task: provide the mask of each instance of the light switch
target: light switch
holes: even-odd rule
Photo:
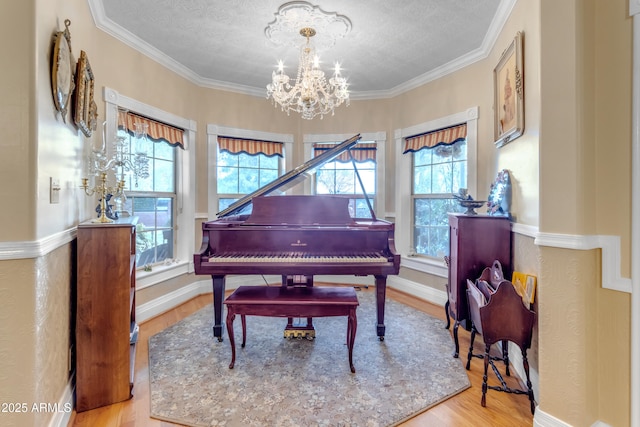
[[[59,194],[61,189],[60,185],[60,181],[59,178],[55,178],[51,177],[50,180],[50,202],[51,204],[55,204],[59,203]]]

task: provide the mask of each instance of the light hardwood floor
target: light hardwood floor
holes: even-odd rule
[[[400,425],[404,427],[428,426],[433,427],[445,426],[506,427],[531,426],[533,422],[527,395],[517,395],[489,390],[487,394],[487,406],[483,408],[480,404],[483,366],[481,360],[473,358],[468,375],[473,386]],[[135,381],[132,399],[105,407],[79,413],[73,412],[69,427],[163,427],[180,425],[152,419],[149,415],[148,338],[212,302],[212,294],[206,294],[193,299],[159,316],[141,324],[135,364]],[[445,317],[443,308],[389,288],[386,297],[413,307],[444,321]],[[465,365],[470,333],[460,327],[459,332],[461,354],[460,363]],[[508,385],[512,387],[522,387],[512,371],[512,378],[506,377]],[[480,336],[474,345],[475,352],[482,352],[483,344]],[[489,383],[497,384],[495,377],[491,371],[489,375]],[[363,292],[373,292],[370,288]],[[451,351],[454,348],[452,339]]]

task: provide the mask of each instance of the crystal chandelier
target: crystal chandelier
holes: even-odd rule
[[[292,111],[300,113],[303,119],[312,119],[319,114],[321,118],[328,113],[334,114],[334,109],[344,103],[349,106],[349,95],[347,79],[341,75],[339,62],[335,64],[333,76],[327,81],[325,74],[319,67],[319,60],[315,48],[309,39],[317,33],[313,28],[305,27],[300,30],[300,34],[306,38],[306,42],[301,48],[300,58],[296,78],[292,86],[290,77],[284,73],[284,62],[279,61],[278,70],[272,72],[272,83],[267,86],[267,98],[271,97],[275,106],[279,106],[288,114]]]

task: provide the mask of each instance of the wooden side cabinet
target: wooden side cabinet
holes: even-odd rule
[[[132,396],[132,392],[137,331],[135,316],[136,217],[129,217],[105,224],[87,222],[79,224],[77,235],[77,305],[76,328],[76,410],[80,412],[126,400]]]
[[[496,216],[478,215],[449,214],[450,237],[449,272],[447,287],[448,299],[446,307],[447,316],[451,316],[454,320],[454,334],[455,348],[454,357],[458,357],[459,351],[457,332],[459,324],[468,329],[470,325],[466,290],[467,286],[466,281],[468,279],[475,281],[486,267],[491,267],[495,260],[499,260],[502,266],[505,279],[511,277],[511,224],[509,218]]]

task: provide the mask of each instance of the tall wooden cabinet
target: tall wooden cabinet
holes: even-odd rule
[[[77,305],[76,328],[76,409],[79,412],[130,399],[132,391],[137,327],[135,321],[135,315],[136,217],[118,219],[113,223],[105,224],[86,222],[79,225],[77,235]]]
[[[511,224],[509,218],[496,216],[478,215],[449,214],[450,237],[449,274],[447,286],[448,299],[447,304],[447,315],[454,319],[454,331],[455,350],[454,357],[458,357],[459,349],[457,334],[458,327],[461,323],[466,328],[470,327],[467,299],[467,279],[474,281],[480,276],[484,268],[491,267],[495,260],[499,260],[503,268],[504,278],[511,278]]]

